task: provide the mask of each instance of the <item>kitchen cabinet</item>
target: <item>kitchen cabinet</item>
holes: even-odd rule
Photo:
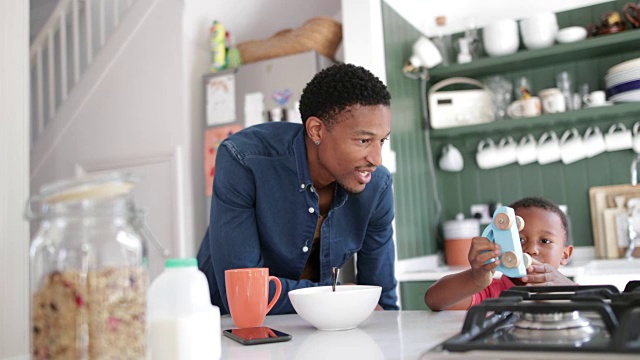
[[[454,218],[456,213],[461,212],[469,216],[470,205],[495,201],[507,203],[525,196],[537,195],[546,197],[558,203],[567,205],[572,225],[571,231],[575,246],[593,246],[588,190],[592,186],[630,183],[629,166],[635,154],[629,150],[606,153],[565,166],[560,162],[546,165],[532,164],[524,166],[512,165],[490,170],[480,170],[474,161],[477,143],[487,136],[496,140],[509,134],[518,140],[525,134],[532,133],[537,139],[544,131],[553,130],[560,133],[573,126],[582,134],[588,126],[597,125],[605,132],[613,122],[622,122],[628,126],[640,120],[640,104],[619,104],[606,108],[594,108],[524,119],[510,120],[474,126],[434,130],[430,128],[426,137],[422,115],[420,82],[406,77],[400,71],[411,54],[411,47],[421,33],[383,2],[382,6],[387,82],[392,98],[392,147],[397,156],[397,173],[393,175],[396,212],[397,255],[399,260],[431,255],[443,250],[443,242],[440,233],[440,222]],[[533,80],[534,91],[555,86],[555,73],[565,69],[573,74],[579,84],[588,83],[591,90],[604,89],[604,75],[608,68],[622,61],[640,56],[640,30],[628,30],[624,32],[538,50],[522,50],[516,54],[493,58],[482,58],[466,64],[431,69],[432,78],[428,85],[451,76],[466,76],[480,79],[492,75],[503,75],[513,80],[520,76],[526,76]],[[626,1],[613,1],[557,13],[560,27],[597,23],[602,13],[614,10],[621,11]],[[462,172],[452,173],[430,168],[426,145],[430,144],[433,158],[437,163],[442,147],[450,142],[462,151],[465,165]],[[415,304],[406,308],[421,308],[421,302],[428,283],[415,283],[410,286],[401,286],[403,305]],[[442,213],[438,216],[436,197],[442,205]]]
[[[593,186],[630,183],[629,165],[634,156],[633,151],[628,150],[606,153],[567,165],[560,162],[544,165],[536,163],[523,166],[515,164],[491,170],[481,170],[475,160],[478,142],[489,137],[497,144],[503,137],[511,136],[517,141],[531,133],[537,140],[544,132],[552,130],[560,137],[567,129],[575,128],[582,135],[588,126],[598,126],[604,134],[615,123],[621,123],[630,129],[640,118],[640,103],[618,103],[611,106],[585,109],[518,119],[509,119],[483,124],[443,129],[428,129],[428,136],[435,164],[446,144],[452,144],[462,152],[465,168],[459,173],[444,172],[436,167],[433,174],[438,185],[437,192],[443,205],[440,221],[451,219],[459,212],[469,215],[469,209],[472,204],[499,202],[506,204],[526,196],[543,196],[559,204],[566,204],[573,224],[570,230],[575,246],[594,246],[589,209],[588,189]],[[604,78],[609,68],[624,61],[640,57],[640,29],[629,29],[616,34],[606,35],[566,44],[556,44],[548,48],[529,50],[522,48],[515,54],[496,57],[486,57],[467,63],[433,68],[427,89],[440,80],[456,76],[471,77],[481,81],[490,76],[501,75],[514,83],[523,76],[531,80],[533,95],[544,89],[554,87],[556,74],[563,71],[569,72],[574,80],[576,92],[584,84],[588,84],[590,91],[606,89]],[[621,12],[626,1],[614,1],[557,13],[559,27],[584,26],[600,22],[601,13],[615,10]]]
[[[481,78],[491,75],[500,75],[514,79],[529,72],[535,91],[554,86],[552,82],[556,71],[565,68],[572,72],[577,85],[588,83],[591,89],[605,89],[604,76],[608,68],[622,61],[640,56],[637,46],[640,41],[640,29],[610,35],[591,38],[573,43],[559,44],[546,48],[534,50],[523,50],[511,55],[495,57],[486,57],[464,64],[457,64],[444,67],[436,67],[430,71],[430,83],[435,83],[448,77],[461,76],[476,78]],[[547,129],[555,125],[573,126],[577,124],[590,126],[599,123],[608,124],[621,117],[640,115],[640,103],[619,103],[609,107],[590,108],[529,118],[511,119],[483,124],[431,130],[431,137],[435,139],[445,139],[463,136],[490,136],[497,133],[511,133],[515,130],[524,130]]]

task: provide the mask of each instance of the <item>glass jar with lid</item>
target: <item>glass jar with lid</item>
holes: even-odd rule
[[[136,181],[130,176],[118,173],[110,173],[64,181],[42,187],[40,193],[32,196],[27,204],[26,217],[38,226],[30,248],[32,354],[34,359],[145,359],[145,314],[148,280],[145,230],[131,193]]]

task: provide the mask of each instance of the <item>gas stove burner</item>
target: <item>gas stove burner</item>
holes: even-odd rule
[[[482,351],[538,351],[551,350],[565,353],[577,351],[585,355],[592,352],[599,354],[640,354],[640,285],[633,283],[622,293],[607,286],[537,287],[515,287],[504,292],[510,294],[493,299],[487,299],[468,310],[461,333],[444,342],[441,349],[451,352]],[[524,358],[533,358],[525,355]]]
[[[517,328],[532,330],[562,330],[589,327],[591,323],[590,320],[582,316],[579,311],[571,311],[573,312],[540,313],[527,313],[521,314],[521,319],[514,324]]]

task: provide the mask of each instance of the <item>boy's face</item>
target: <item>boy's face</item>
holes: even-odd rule
[[[551,265],[557,268],[561,265],[566,265],[573,249],[573,245],[565,246],[566,236],[564,228],[560,217],[555,213],[551,211],[536,207],[522,208],[515,210],[515,214],[523,218],[525,225],[520,235],[523,252],[527,253],[533,257],[537,261]]]

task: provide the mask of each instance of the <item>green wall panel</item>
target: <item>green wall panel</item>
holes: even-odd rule
[[[394,176],[394,184],[396,215],[396,236],[398,240],[398,258],[403,259],[432,253],[436,251],[433,237],[436,232],[437,222],[433,220],[435,212],[428,167],[421,107],[419,98],[420,90],[420,82],[403,76],[401,69],[411,53],[412,44],[419,35],[418,31],[410,25],[383,1],[383,16],[387,82],[392,98],[392,128],[391,145],[396,154],[397,172]]]
[[[400,289],[401,309],[404,310],[430,310],[424,302],[424,295],[427,288],[434,282],[424,281],[418,281],[414,282],[403,282],[399,285]]]

